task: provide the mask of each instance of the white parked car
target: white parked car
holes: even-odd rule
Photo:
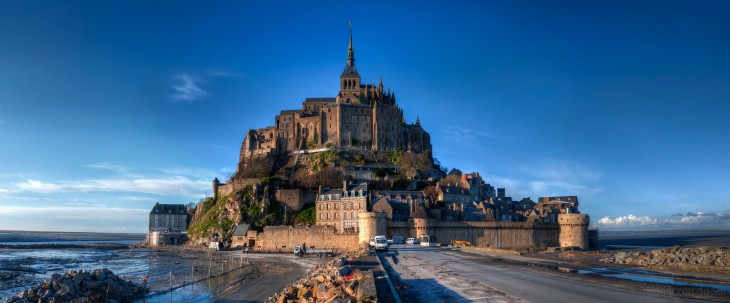
[[[415,238],[409,238],[406,240],[406,244],[419,244],[419,240]]]

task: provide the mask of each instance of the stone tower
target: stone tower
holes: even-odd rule
[[[359,245],[363,245],[369,243],[371,238],[377,235],[386,235],[386,214],[381,212],[362,212],[358,214],[359,224]]]
[[[218,187],[220,186],[220,182],[216,177],[212,182],[212,190],[214,199],[216,199],[218,194]]]
[[[585,250],[589,249],[588,240],[588,234],[589,216],[585,214],[558,214],[558,222],[560,226],[559,241],[560,247],[564,247],[575,246]]]
[[[338,97],[340,103],[349,103],[360,104],[361,102],[360,98],[362,94],[360,83],[361,79],[355,65],[355,59],[354,50],[352,42],[352,24],[350,21],[350,33],[346,65],[340,78],[340,93]]]

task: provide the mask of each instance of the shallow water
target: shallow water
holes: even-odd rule
[[[678,281],[670,275],[661,273],[644,270],[614,267],[602,267],[600,268],[582,269],[577,271],[580,274],[597,274],[601,276],[628,280],[640,282],[647,282],[680,286],[703,287],[711,288],[730,292],[730,285],[725,285],[705,283],[694,283],[683,281]]]

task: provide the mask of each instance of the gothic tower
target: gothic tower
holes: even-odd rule
[[[361,91],[360,86],[360,77],[355,66],[355,60],[352,39],[352,24],[350,21],[350,33],[346,66],[340,78],[340,93],[338,94],[337,103],[352,103],[357,104],[361,103],[360,100]]]

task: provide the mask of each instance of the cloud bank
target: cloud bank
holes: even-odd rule
[[[730,210],[716,212],[700,212],[681,214],[676,214],[670,217],[661,217],[637,216],[632,214],[611,218],[607,216],[602,218],[591,224],[591,226],[607,230],[672,230],[695,229],[730,229]]]

